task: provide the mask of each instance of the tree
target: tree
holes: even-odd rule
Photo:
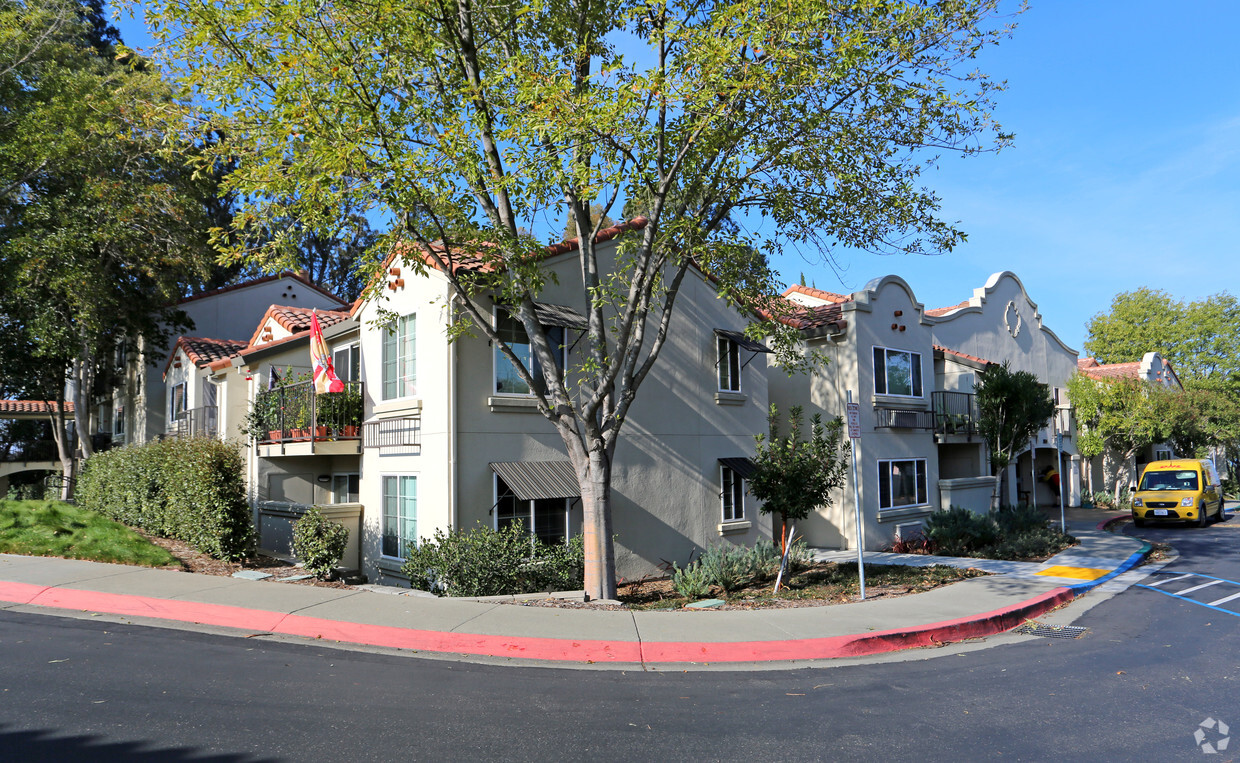
[[[786,525],[789,519],[796,521],[806,519],[818,506],[830,506],[832,491],[843,486],[846,467],[845,455],[851,446],[842,442],[842,420],[838,417],[824,425],[819,414],[812,415],[810,438],[802,439],[802,410],[798,405],[789,410],[789,432],[786,438],[780,435],[777,408],[772,404],[768,418],[770,431],[769,439],[760,434],[756,436],[757,452],[754,460],[755,470],[748,479],[750,493],[764,502],[761,512],[779,514],[781,547],[786,543]]]
[[[167,150],[175,137],[151,130],[143,121],[144,112],[171,104],[173,91],[145,61],[112,45],[116,30],[105,28],[95,5],[78,6],[70,19],[60,4],[5,6],[4,34],[25,29],[20,58],[0,67],[9,74],[2,82],[0,186],[8,190],[0,199],[0,324],[20,357],[4,374],[26,374],[10,385],[40,392],[38,399],[63,401],[66,388],[72,391],[75,421],[83,456],[90,457],[89,415],[95,395],[115,381],[117,350],[141,337],[157,344],[185,323],[182,314],[172,308],[184,284],[199,277],[212,256],[202,215],[203,184],[178,154]],[[72,477],[74,449],[61,406],[55,406],[52,428],[66,476]]]
[[[921,170],[941,150],[968,154],[1000,147],[1009,140],[989,114],[1000,85],[972,68],[978,52],[1011,32],[996,20],[998,1],[796,0],[775,6],[756,0],[699,4],[660,0],[540,0],[531,4],[479,4],[463,0],[391,0],[367,5],[319,0],[274,4],[157,0],[155,33],[204,111],[185,115],[201,130],[229,136],[211,155],[239,160],[225,187],[243,199],[233,230],[241,239],[270,219],[295,219],[309,231],[327,224],[321,211],[353,205],[394,225],[384,242],[445,273],[460,301],[453,337],[469,331],[493,342],[537,395],[539,410],[558,430],[582,488],[588,595],[607,598],[615,592],[610,463],[633,401],[665,344],[680,285],[691,267],[708,273],[724,299],[751,308],[779,289],[766,257],[787,243],[836,243],[879,252],[945,251],[963,239],[963,233],[938,217],[939,198],[918,183]],[[580,343],[582,362],[565,370],[535,316],[534,303],[549,276],[543,265],[546,244],[559,232],[545,223],[568,213],[578,238],[582,297],[589,328]],[[507,306],[525,328],[542,378],[537,381],[492,327],[486,294]],[[623,209],[646,223],[623,240],[616,260],[603,260],[596,239],[607,214]],[[280,242],[240,241],[234,252],[273,269],[290,264],[292,253]],[[768,325],[753,332],[773,336],[794,370],[794,332]],[[766,217],[759,232],[747,232],[729,218],[751,210]]]
[[[1174,431],[1171,413],[1178,393],[1158,384],[1149,383],[1135,378],[1125,378],[1103,381],[1093,379],[1078,373],[1068,380],[1069,397],[1073,404],[1080,431],[1077,445],[1081,455],[1089,460],[1111,449],[1119,455],[1122,463],[1126,463],[1140,451],[1156,443],[1167,440]],[[1117,470],[1114,485],[1114,499],[1119,501],[1123,470]]]
[[[980,373],[975,391],[979,414],[979,431],[990,446],[990,460],[995,473],[1001,475],[1020,449],[1026,447],[1034,436],[1054,415],[1055,405],[1048,386],[1028,371],[1012,371],[1006,361],[1001,365],[992,364]]]

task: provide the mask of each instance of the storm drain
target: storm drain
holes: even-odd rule
[[[1086,633],[1088,629],[1084,627],[1074,626],[1054,626],[1030,621],[1015,629],[1016,633],[1047,638],[1068,639],[1077,639]]]

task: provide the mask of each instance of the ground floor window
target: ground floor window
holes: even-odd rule
[[[383,556],[403,559],[408,546],[417,542],[417,476],[397,475],[382,477],[383,491],[382,499],[383,511],[382,542],[381,552]]]
[[[565,543],[568,537],[568,510],[571,499],[557,498],[528,500],[520,499],[499,476],[495,475],[496,502],[494,511],[495,519],[495,530],[503,529],[519,521],[538,540],[544,543],[553,545]]]
[[[739,521],[745,519],[744,502],[744,480],[736,471],[729,467],[721,465],[721,484],[722,520],[726,522]]]
[[[333,482],[332,493],[332,502],[337,504],[346,503],[360,503],[360,474],[352,474],[334,474],[332,478]]]
[[[927,484],[927,461],[923,459],[910,459],[906,460],[878,460],[879,482],[879,508],[884,509],[928,504]]]

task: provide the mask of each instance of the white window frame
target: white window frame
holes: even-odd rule
[[[334,369],[338,377],[343,381],[360,381],[360,348],[359,343],[353,342],[348,344],[337,346],[332,349],[332,357]],[[342,352],[347,353],[346,359],[356,359],[357,378],[351,373],[354,363],[349,363],[347,369],[342,369],[337,362],[337,355]]]
[[[738,393],[742,392],[742,368],[740,360],[740,347],[736,341],[727,337],[716,335],[716,370],[717,391]]]
[[[912,399],[924,398],[925,387],[921,353],[914,351],[887,347],[875,344],[872,349],[875,394],[893,397],[902,397]],[[894,355],[910,355],[910,385],[912,394],[905,394],[892,392],[888,373],[889,356]],[[880,368],[878,356],[880,350],[883,354],[883,361]],[[880,378],[882,387],[880,391]]]
[[[182,381],[173,385],[170,391],[169,406],[169,421],[175,421],[179,420],[178,414],[186,414],[189,409],[189,403],[188,396],[189,390],[187,381]],[[177,389],[181,390],[181,398],[182,408],[178,413],[177,408]]]
[[[418,473],[383,473],[380,478],[381,498],[380,535],[380,554],[381,558],[404,561],[404,549],[408,542],[418,544]],[[405,498],[400,490],[404,480],[413,479],[413,517],[413,538],[405,538],[399,531],[396,536],[399,540],[397,557],[385,552],[384,545],[389,520],[388,501],[390,495],[388,491],[389,479],[396,480],[397,490],[395,497],[398,503],[395,520],[399,525],[410,520],[403,512],[400,503]]]
[[[928,458],[893,458],[891,459],[879,459],[877,468],[879,501],[878,502],[880,511],[927,505],[929,501]],[[910,463],[914,465],[914,503],[895,504],[894,487],[895,481],[892,474],[893,465]],[[883,495],[883,484],[884,474],[886,474],[887,488],[887,494]]]
[[[382,333],[381,370],[380,376],[382,401],[393,400],[415,397],[417,393],[417,322],[416,312],[400,316],[394,320],[392,325],[384,329]],[[389,386],[395,388],[389,393]]]
[[[350,501],[346,501],[339,500],[340,496],[337,492],[337,479],[344,478],[354,477],[358,478],[359,488],[359,502],[360,500],[360,472],[334,472],[331,476],[331,504],[350,503]],[[348,484],[346,480],[345,490],[348,491]]]
[[[732,468],[720,464],[720,485],[721,515],[723,523],[739,522],[746,520],[744,496],[747,492],[746,480]]]
[[[495,305],[493,312],[493,327],[499,333],[501,316],[505,316],[514,322],[526,337],[526,341],[522,343],[509,341],[508,345],[520,359],[520,353],[515,350],[520,346],[528,348],[528,358],[527,369],[536,383],[540,381],[542,372],[528,335],[517,316],[501,306]],[[508,358],[504,356],[497,342],[491,352],[493,361],[491,394],[508,397],[532,397],[536,393],[532,390],[525,392],[516,392],[500,391],[499,386],[501,368],[509,369],[516,375],[516,369]],[[554,346],[558,343],[560,369],[567,367],[567,342],[563,327],[553,326],[543,326],[549,342]],[[516,378],[521,379],[517,373]]]
[[[513,493],[513,498],[519,506],[524,503],[526,511],[523,518],[527,533],[531,538],[531,547],[537,539],[534,512],[539,499],[527,500],[517,498]],[[499,504],[501,498],[499,487],[501,480],[498,474],[492,474],[493,493],[492,504],[492,529],[497,531],[500,529]],[[564,542],[568,543],[571,538],[570,527],[570,511],[573,498],[563,499],[541,499],[547,501],[557,501],[562,500],[564,504]]]
[[[113,424],[112,429],[114,437],[122,437],[126,434],[125,407],[123,403],[117,404],[113,404]]]

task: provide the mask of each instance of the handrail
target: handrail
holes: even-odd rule
[[[266,433],[260,440],[270,442],[299,441],[360,440],[363,415],[364,387],[361,381],[344,382],[344,392],[316,394],[311,380],[280,386],[272,390],[259,392],[254,403],[259,428]]]

